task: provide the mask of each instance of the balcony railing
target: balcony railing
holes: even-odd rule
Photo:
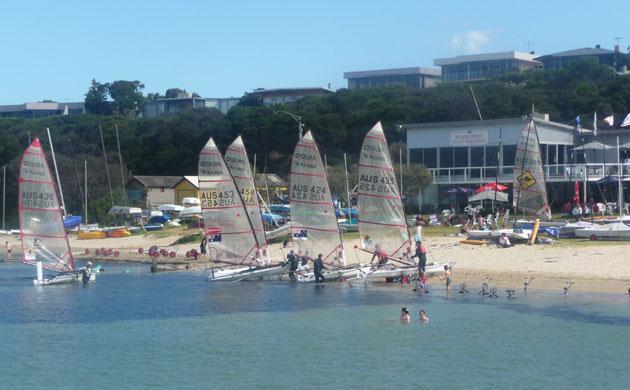
[[[569,182],[577,180],[582,181],[588,179],[588,181],[596,181],[608,176],[617,176],[621,171],[623,180],[630,180],[630,163],[616,164],[570,164],[548,165],[544,166],[545,174],[545,178],[547,182]],[[430,168],[434,184],[474,184],[485,183],[495,179],[497,171],[496,166],[490,167],[487,166],[483,167],[449,168]],[[498,180],[501,182],[511,182],[513,179],[513,166],[503,166],[499,168]]]

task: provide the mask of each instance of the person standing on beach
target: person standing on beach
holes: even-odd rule
[[[206,255],[207,251],[207,240],[205,236],[204,236],[200,244],[200,254],[202,255]]]
[[[423,227],[422,229],[421,221],[420,217],[417,217],[415,221],[413,231],[414,240],[417,248],[421,246]]]
[[[325,277],[323,275],[322,271],[323,269],[327,269],[324,264],[323,261],[323,255],[319,254],[317,258],[314,262],[314,271],[316,282],[317,283],[323,282],[325,281]]]
[[[444,269],[446,281],[445,283],[446,285],[446,290],[448,291],[450,290],[450,286],[452,282],[452,273],[451,269],[448,265],[444,265]]]
[[[418,259],[418,265],[419,273],[421,273],[425,272],[426,262],[426,258],[427,248],[423,246],[416,246],[416,250],[414,255],[411,257],[412,259],[417,257]]]

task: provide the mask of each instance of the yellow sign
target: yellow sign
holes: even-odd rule
[[[535,184],[536,184],[536,180],[535,179],[529,170],[524,171],[521,175],[517,177],[517,179],[521,187],[521,189],[527,189],[531,187]]]

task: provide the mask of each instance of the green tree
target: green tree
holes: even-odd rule
[[[113,101],[112,105],[115,113],[121,115],[136,115],[142,107],[145,99],[141,91],[144,89],[144,85],[139,81],[134,81],[118,80],[120,81],[115,81],[108,85],[109,95]]]
[[[87,112],[96,115],[111,115],[113,111],[112,103],[108,101],[108,84],[99,83],[93,78],[91,86],[86,94],[85,103],[85,108]]]

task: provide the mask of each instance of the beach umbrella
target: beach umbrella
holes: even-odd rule
[[[508,202],[508,194],[504,192],[497,191],[491,190],[483,191],[476,194],[470,197],[469,197],[468,201],[471,202],[481,201],[486,200],[490,200],[494,201],[495,199],[499,202]]]
[[[508,190],[508,186],[494,182],[490,182],[482,186],[475,190],[475,193],[478,193],[486,191],[499,191],[499,192]]]

